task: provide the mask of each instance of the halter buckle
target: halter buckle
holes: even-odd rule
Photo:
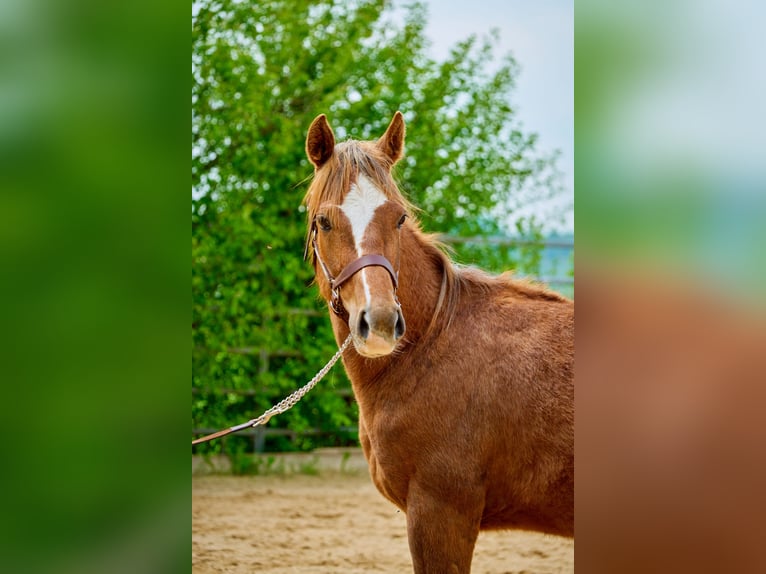
[[[335,314],[341,317],[343,317],[345,309],[341,300],[338,287],[331,290],[331,307]]]

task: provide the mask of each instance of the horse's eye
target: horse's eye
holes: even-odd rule
[[[330,221],[326,216],[322,215],[318,215],[316,219],[317,224],[322,231],[330,231],[332,228]]]
[[[401,228],[405,221],[407,217],[407,215],[406,213],[401,216],[397,223],[397,228]]]

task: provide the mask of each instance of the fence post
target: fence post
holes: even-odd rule
[[[260,426],[256,426],[258,427],[254,427],[253,440],[253,447],[255,453],[260,453],[264,452],[265,446],[265,434],[264,429]]]

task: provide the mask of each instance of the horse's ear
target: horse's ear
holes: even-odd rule
[[[403,157],[404,153],[405,125],[403,116],[400,111],[397,111],[383,136],[377,141],[377,145],[386,155],[391,160],[392,166]]]
[[[335,140],[333,132],[326,118],[325,114],[321,114],[314,119],[308,131],[306,142],[306,152],[309,159],[317,170],[322,167],[333,154],[335,144]]]

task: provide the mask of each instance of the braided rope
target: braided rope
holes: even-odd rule
[[[256,418],[241,424],[205,436],[192,441],[192,445],[208,441],[240,430],[265,424],[275,415],[285,412],[297,404],[330,370],[342,355],[351,342],[351,333],[330,360],[313,378],[302,387],[288,396]]]

